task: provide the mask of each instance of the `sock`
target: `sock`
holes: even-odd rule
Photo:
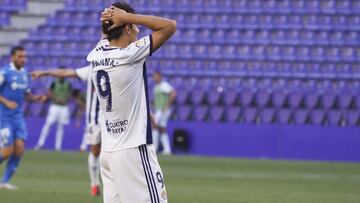
[[[99,186],[100,184],[100,179],[99,181],[100,175],[100,170],[99,161],[99,157],[95,157],[92,153],[89,153],[88,162],[89,172],[91,184],[91,187],[95,186]]]
[[[161,136],[161,141],[163,148],[163,153],[167,154],[171,154],[171,151],[169,138],[167,133],[162,133]]]
[[[152,132],[153,139],[153,143],[155,148],[156,153],[158,151],[159,143],[159,131],[154,129]]]
[[[64,128],[63,130],[64,126],[62,124],[58,123],[56,133],[55,148],[55,150],[60,151],[61,149],[64,132]]]
[[[8,161],[3,177],[2,182],[5,183],[9,182],[11,178],[14,174],[21,160],[21,156],[11,155],[10,159]]]

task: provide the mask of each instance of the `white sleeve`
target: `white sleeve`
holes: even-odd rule
[[[151,56],[152,36],[150,35],[144,37],[139,40],[132,43],[126,48],[126,52],[128,53],[128,58],[129,62],[133,62],[141,60],[147,57],[147,56]]]
[[[163,82],[161,89],[161,91],[167,94],[171,93],[174,89],[168,82]]]
[[[90,67],[91,66],[84,66],[86,67],[79,68],[75,70],[76,75],[79,79],[83,81],[87,81],[89,75]]]
[[[5,78],[4,71],[0,71],[0,87],[4,85],[3,84],[5,83]]]

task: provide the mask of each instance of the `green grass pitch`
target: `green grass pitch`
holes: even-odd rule
[[[163,169],[168,193],[169,203],[360,203],[360,164],[350,163],[331,163],[287,161],[211,158],[164,156],[159,156],[160,162]],[[74,152],[59,153],[51,152],[38,152],[28,151],[25,156],[21,165],[12,181],[20,188],[16,191],[0,190],[0,203],[102,203],[102,197],[93,198],[89,195],[90,189],[87,168],[87,154]],[[0,165],[1,174],[5,164]]]

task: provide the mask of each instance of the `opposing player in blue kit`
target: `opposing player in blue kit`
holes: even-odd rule
[[[24,118],[22,107],[24,100],[26,99],[30,101],[38,101],[42,102],[47,99],[47,95],[33,95],[30,91],[29,85],[30,77],[24,66],[26,61],[26,50],[22,47],[18,46],[11,49],[11,63],[0,70],[0,163],[1,163],[8,159],[8,161],[0,186],[2,188],[13,190],[18,188],[16,186],[8,183],[15,172],[20,162],[22,154],[24,153],[24,148],[27,137],[27,133]]]

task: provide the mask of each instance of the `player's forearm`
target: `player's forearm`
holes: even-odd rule
[[[32,101],[36,101],[40,98],[39,97],[38,95],[34,95],[31,93],[27,93],[25,96],[26,100],[30,101],[34,102]]]
[[[76,77],[76,74],[74,70],[70,69],[52,69],[54,70],[49,70],[43,71],[43,74],[41,75],[45,76],[60,77]]]
[[[2,104],[6,104],[6,102],[10,101],[4,97],[0,95],[0,103]]]
[[[172,91],[169,96],[168,106],[170,106],[174,103],[176,96],[176,91]]]
[[[171,34],[175,32],[176,28],[176,21],[160,17],[147,15],[134,14],[128,13],[126,19],[124,19],[125,22],[131,24],[141,25],[145,26],[154,31],[163,30],[165,30]]]

